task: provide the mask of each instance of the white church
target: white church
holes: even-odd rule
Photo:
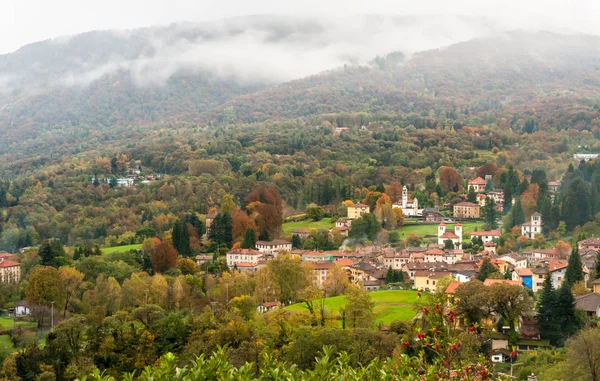
[[[454,232],[446,230],[446,224],[442,223],[438,225],[438,245],[444,245],[446,240],[450,240],[454,243],[455,249],[462,249],[462,225],[458,224],[454,225]]]
[[[404,186],[402,192],[402,198],[401,202],[397,202],[392,205],[393,208],[398,208],[402,210],[405,216],[410,217],[422,216],[423,209],[419,209],[418,200],[417,198],[411,199],[408,198],[408,191],[406,186]]]

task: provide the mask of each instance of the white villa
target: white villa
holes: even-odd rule
[[[445,241],[450,240],[452,241],[456,249],[462,249],[462,225],[457,223],[454,227],[454,232],[446,230],[446,224],[442,223],[438,225],[438,245],[444,245]]]
[[[531,215],[531,221],[521,225],[521,235],[522,235],[530,239],[534,239],[537,234],[542,234],[543,223],[541,214],[537,212]]]

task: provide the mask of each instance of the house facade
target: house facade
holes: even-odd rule
[[[453,214],[455,218],[480,218],[480,206],[477,204],[469,202],[461,202],[454,205],[453,210]]]
[[[521,235],[530,239],[534,239],[537,234],[542,234],[543,230],[543,223],[542,214],[535,212],[537,213],[532,214],[530,222],[525,223],[521,225]]]
[[[442,223],[438,225],[438,245],[444,245],[446,240],[450,240],[453,242],[455,249],[462,249],[462,225],[457,223],[454,227],[454,232],[447,230],[446,225]]]
[[[502,233],[501,230],[497,229],[497,230],[486,231],[472,232],[470,237],[472,239],[476,237],[482,238],[481,239],[484,244],[499,239]]]
[[[403,212],[405,216],[410,217],[414,217],[422,214],[422,209],[419,209],[419,204],[418,199],[414,198],[415,199],[409,199],[408,194],[407,186],[403,186],[402,197],[401,201],[393,204],[393,208],[400,208]]]
[[[276,255],[282,252],[292,252],[292,243],[288,241],[282,240],[274,240],[272,241],[257,241],[256,246],[257,250],[264,254],[272,255]]]
[[[18,283],[21,278],[21,268],[20,263],[9,259],[4,258],[0,258],[0,282],[5,283]]]
[[[370,213],[370,207],[367,205],[360,203],[356,203],[356,204],[349,206],[348,207],[348,219],[352,220],[357,219],[361,217],[365,214]]]
[[[230,251],[226,256],[227,265],[231,268],[237,265],[238,269],[240,267],[239,265],[243,263],[246,264],[258,265],[259,261],[263,260],[264,256],[260,251],[251,249],[238,249]]]
[[[476,178],[468,182],[468,189],[471,190],[471,189],[475,192],[481,192],[485,191],[486,183],[486,182],[483,178],[479,177]]]
[[[443,271],[437,271],[421,270],[415,272],[414,279],[414,288],[421,291],[436,291],[440,280],[447,276],[452,276],[451,272]]]

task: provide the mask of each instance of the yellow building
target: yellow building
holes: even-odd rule
[[[447,276],[452,276],[450,272],[446,271],[436,271],[420,270],[415,272],[414,279],[414,284],[413,288],[422,291],[436,291],[438,286],[439,281],[443,278]]]
[[[461,202],[454,205],[453,214],[455,218],[480,218],[480,206],[477,204],[469,202]]]
[[[360,203],[356,203],[356,204],[349,206],[348,207],[348,219],[354,220],[359,218],[363,215],[367,213],[370,213],[370,207],[367,205]]]

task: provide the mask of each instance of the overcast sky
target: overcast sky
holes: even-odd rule
[[[70,35],[97,29],[126,29],[182,21],[202,21],[257,14],[329,14],[333,16],[341,14],[455,14],[488,16],[510,27],[575,31],[600,34],[600,0],[377,0],[173,0],[0,0],[0,53],[11,52],[28,43],[64,35]]]

